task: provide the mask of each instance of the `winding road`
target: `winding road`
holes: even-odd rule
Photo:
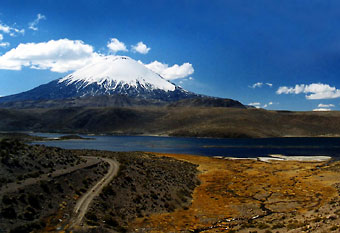
[[[119,167],[119,163],[116,161],[112,159],[104,158],[99,158],[106,162],[110,165],[109,169],[107,173],[103,178],[99,180],[97,184],[92,187],[89,191],[79,198],[75,206],[74,211],[74,215],[72,219],[71,220],[71,225],[70,223],[71,228],[80,225],[87,211],[90,204],[95,197],[100,194],[103,188],[110,183],[113,178],[118,174]]]

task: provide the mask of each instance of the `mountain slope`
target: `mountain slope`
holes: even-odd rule
[[[246,108],[239,102],[234,100],[211,97],[197,94],[187,91],[163,78],[140,63],[128,57],[122,56],[108,56],[98,58],[92,63],[62,78],[50,82],[25,92],[0,98],[0,108],[39,108],[84,107],[121,107],[144,106],[164,106],[169,104],[174,106],[217,107],[229,107]]]
[[[170,101],[175,101],[186,98],[194,97],[198,97],[199,95],[185,90],[166,80],[159,75],[150,70],[140,63],[128,57],[120,56],[99,57],[95,62],[80,69],[60,79],[55,80],[28,91],[14,95],[4,97],[0,98],[0,103],[8,102],[32,100],[52,100],[79,97],[107,95],[125,95],[132,97]]]
[[[28,100],[22,101],[6,102],[0,103],[0,108],[26,109],[33,108],[59,108],[82,107],[127,107],[150,106],[164,106],[168,104],[168,102],[160,100],[155,99],[151,99],[132,97],[125,95],[115,94],[117,95],[108,95],[90,96],[70,98],[63,99],[43,100]]]
[[[246,108],[245,106],[238,101],[230,99],[219,98],[213,97],[207,97],[209,96],[202,98],[191,98],[183,99],[173,103],[169,104],[169,107],[225,107],[242,108]]]

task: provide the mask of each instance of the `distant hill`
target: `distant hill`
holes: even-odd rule
[[[169,103],[165,101],[154,99],[148,99],[132,97],[125,95],[115,94],[117,95],[108,95],[90,96],[78,97],[63,99],[41,100],[26,100],[20,101],[6,102],[0,103],[0,108],[14,108],[18,109],[41,108],[59,108],[82,107],[125,107],[148,106],[163,106]]]
[[[246,108],[244,105],[237,101],[230,99],[217,98],[213,97],[209,97],[201,98],[203,97],[197,98],[191,98],[180,100],[176,102],[169,104],[170,107],[225,107],[242,108]]]
[[[126,107],[122,108],[108,107],[102,107],[86,108],[82,107],[68,108],[40,109],[0,109],[0,131],[16,131],[21,130],[47,132],[111,134],[126,134],[133,135],[138,134],[161,135],[183,136],[196,137],[217,137],[226,138],[250,137],[254,138],[261,137],[277,137],[324,136],[340,136],[340,112],[288,112],[270,111],[259,109],[252,109],[209,107],[150,107]]]

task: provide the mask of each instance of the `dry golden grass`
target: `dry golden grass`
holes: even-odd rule
[[[323,163],[299,162],[279,162],[267,163],[251,160],[225,160],[199,156],[171,154],[159,154],[159,156],[168,156],[194,163],[199,165],[201,185],[196,188],[193,195],[192,205],[187,209],[178,209],[171,213],[161,213],[152,215],[147,218],[140,218],[131,223],[131,229],[148,232],[175,232],[201,230],[205,232],[220,232],[232,228],[236,228],[242,232],[241,225],[249,220],[258,216],[267,215],[269,210],[276,213],[262,217],[267,220],[271,217],[272,223],[278,215],[301,215],[307,212],[316,210],[338,195],[337,191],[332,185],[340,181],[340,172],[318,169]],[[227,222],[234,218],[239,220]]]

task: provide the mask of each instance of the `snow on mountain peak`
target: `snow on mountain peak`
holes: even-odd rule
[[[80,87],[85,87],[91,84],[95,83],[100,86],[104,85],[107,89],[115,89],[119,85],[127,85],[131,87],[138,87],[139,85],[149,90],[158,89],[166,91],[174,91],[177,87],[140,63],[126,56],[106,56],[104,57],[100,57],[94,62],[70,74],[59,80],[59,83],[66,83],[66,85],[75,84],[81,84]]]

